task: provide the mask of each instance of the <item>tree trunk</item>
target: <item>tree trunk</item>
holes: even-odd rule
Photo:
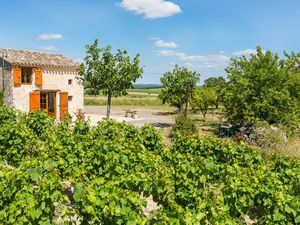
[[[109,119],[110,118],[111,104],[111,97],[112,97],[109,93],[107,100],[107,113],[106,117]]]
[[[184,113],[187,118],[188,110],[188,98],[186,99],[185,108],[185,112]]]
[[[182,107],[177,107],[178,113],[179,114],[181,114],[182,110]]]
[[[188,114],[188,108],[189,100],[191,96],[192,92],[191,94],[191,89],[189,85],[187,85],[186,90],[186,94],[185,101],[186,99],[185,106],[185,114],[186,118]]]
[[[203,120],[204,122],[206,119],[207,110],[203,111],[202,110]]]

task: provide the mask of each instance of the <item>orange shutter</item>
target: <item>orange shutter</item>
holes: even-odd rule
[[[34,91],[36,92],[31,92],[30,95],[30,111],[35,111],[40,110],[40,92],[38,91]]]
[[[42,73],[43,73],[41,68],[37,68],[35,71],[35,85],[40,86],[42,86],[43,82],[43,78],[42,80],[43,77]]]
[[[63,120],[68,114],[68,92],[61,92],[60,95],[60,119]]]
[[[16,86],[21,85],[21,69],[18,67],[14,67],[13,71],[13,75],[14,85]]]

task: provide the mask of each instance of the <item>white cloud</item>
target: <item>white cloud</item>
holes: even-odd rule
[[[199,62],[212,62],[227,63],[230,61],[230,57],[225,55],[220,54],[210,55],[188,55],[184,53],[171,50],[161,50],[160,52],[159,50],[159,55],[164,56],[173,56],[177,57],[182,60],[187,61],[194,62],[192,61]]]
[[[174,42],[166,42],[162,40],[157,40],[156,39],[155,44],[157,47],[166,48],[176,48],[179,46]]]
[[[220,54],[208,55],[189,55],[185,53],[173,51],[174,50],[160,50],[158,54],[161,56],[170,57],[176,57],[181,60],[185,62],[185,64],[190,66],[194,65],[201,68],[222,68],[226,67],[229,63],[230,61],[230,57],[225,55]]]
[[[174,15],[182,12],[181,8],[177,5],[172,2],[164,0],[123,0],[120,4],[121,7],[129,11],[131,11],[135,13],[135,14],[142,15],[147,19],[154,19],[173,16]]]
[[[233,53],[233,55],[237,56],[248,55],[252,55],[250,54],[256,55],[257,51],[256,53],[256,50],[252,49],[244,49],[246,50],[241,50]]]
[[[41,50],[47,51],[50,52],[54,52],[59,50],[54,46],[44,46],[40,48],[42,49]]]
[[[62,36],[64,35],[58,34],[42,34],[38,36],[38,39],[41,40],[57,40],[65,38]]]

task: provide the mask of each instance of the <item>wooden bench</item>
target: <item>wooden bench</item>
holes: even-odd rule
[[[137,111],[131,110],[132,109],[127,109],[125,112],[125,117],[129,117],[129,116],[134,119],[138,118],[137,117]]]

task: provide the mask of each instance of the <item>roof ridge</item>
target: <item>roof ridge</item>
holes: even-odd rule
[[[46,52],[35,50],[24,49],[8,48],[0,48],[0,50],[4,49],[8,50],[21,51],[36,53],[43,54],[54,55],[58,55],[65,56],[65,57],[67,56],[61,53],[54,53]]]
[[[68,67],[74,67],[74,68],[79,66],[79,63],[70,57],[67,56],[62,54],[50,53],[42,52],[40,51],[26,50],[11,48],[0,48],[0,52],[5,49],[7,50],[8,54],[7,53],[7,58],[5,60],[13,65],[24,65],[47,66]],[[0,57],[1,57],[1,53],[0,53]]]

